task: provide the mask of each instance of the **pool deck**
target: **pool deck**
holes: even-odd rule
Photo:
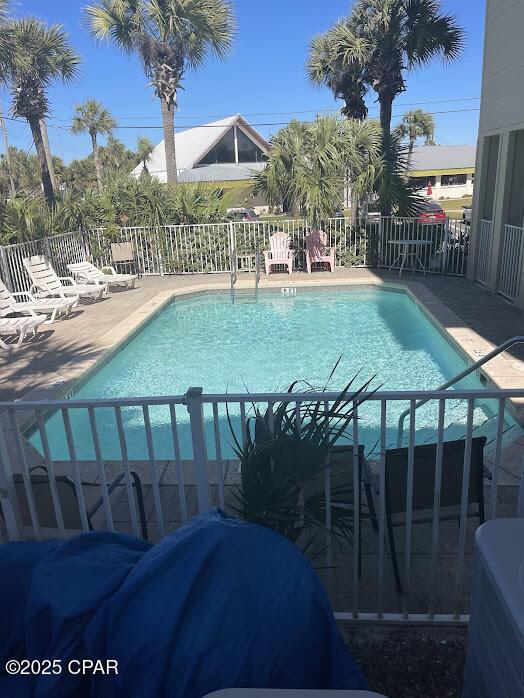
[[[135,290],[115,290],[101,302],[83,303],[69,317],[43,327],[43,332],[23,345],[8,352],[0,350],[0,401],[27,399],[52,399],[66,394],[83,376],[122,344],[169,301],[192,293],[211,291],[229,291],[229,274],[152,277],[139,279]],[[317,272],[310,275],[300,272],[290,275],[279,273],[261,277],[260,290],[286,287],[368,285],[405,287],[445,331],[448,336],[473,362],[505,340],[517,334],[524,334],[524,314],[496,296],[489,294],[477,285],[462,278],[431,275],[424,276],[407,274],[401,278],[378,269],[338,269],[335,273]],[[524,388],[524,346],[501,355],[487,364],[483,372],[494,386],[502,388]],[[239,274],[237,289],[252,288],[254,282],[251,274]],[[515,400],[515,408],[524,410],[524,404]]]

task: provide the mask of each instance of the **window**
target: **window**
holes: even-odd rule
[[[452,186],[465,185],[467,182],[467,174],[463,174],[443,175],[441,177],[441,186]]]
[[[231,127],[226,133],[210,151],[199,161],[198,165],[206,165],[220,163],[236,163],[235,155],[234,136],[233,130]]]
[[[259,162],[266,159],[263,152],[241,129],[237,128],[236,130],[237,134],[238,158],[239,163],[250,163]]]
[[[268,159],[264,153],[246,134],[236,127],[232,127],[227,132],[219,141],[196,165],[200,166],[213,164],[236,163],[235,142],[235,131],[236,131],[238,154],[238,163],[251,163],[258,162]]]
[[[417,189],[422,189],[427,187],[429,182],[433,186],[435,186],[436,180],[436,176],[428,176],[424,177],[410,177],[409,180],[410,185]]]

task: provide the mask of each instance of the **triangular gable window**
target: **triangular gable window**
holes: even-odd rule
[[[241,163],[249,163],[260,162],[266,158],[263,152],[241,129],[237,128],[238,161]]]
[[[233,126],[228,130],[209,152],[204,155],[196,164],[195,167],[213,164],[220,164],[251,163],[263,161],[268,158],[259,146],[239,128]]]
[[[220,163],[236,163],[235,151],[234,134],[233,128],[230,128],[208,153],[198,162],[198,165],[206,165]]]

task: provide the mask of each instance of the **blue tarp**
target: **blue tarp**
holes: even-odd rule
[[[335,624],[327,596],[314,570],[293,544],[266,528],[234,520],[217,511],[199,516],[155,546],[127,536],[107,532],[83,534],[68,541],[12,543],[0,547],[0,655],[2,671],[7,659],[61,659],[61,674],[35,678],[0,675],[0,696],[52,696],[146,698],[199,698],[212,691],[231,687],[349,689],[366,688],[366,682],[347,650]],[[69,659],[117,659],[118,675],[72,675],[66,670]]]

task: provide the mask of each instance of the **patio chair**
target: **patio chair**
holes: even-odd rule
[[[353,445],[331,447],[329,459],[330,489],[330,504],[332,515],[337,511],[349,511],[351,522],[353,518],[354,489],[353,450]],[[359,486],[365,495],[368,509],[368,517],[374,530],[378,530],[376,523],[376,514],[372,492],[372,476],[364,457],[364,445],[358,445],[358,469]],[[325,496],[326,480],[326,471],[322,471],[314,478],[307,481],[303,488],[303,496],[305,501],[309,499],[322,501]],[[361,540],[362,526],[359,524],[359,575],[361,566]],[[362,505],[363,497],[360,493],[358,519],[362,522]]]
[[[306,264],[308,273],[312,273],[312,265],[318,263],[323,265],[328,263],[331,272],[335,273],[335,246],[329,247],[327,244],[327,236],[325,232],[321,230],[315,230],[306,235]]]
[[[42,529],[46,529],[46,533],[55,534],[58,526],[54,509],[49,478],[46,467],[40,465],[30,469],[30,481],[39,524]],[[55,480],[64,522],[64,527],[69,535],[75,535],[82,532],[82,521],[74,482],[69,477],[62,475],[56,475]],[[95,530],[93,520],[98,511],[103,507],[103,499],[100,495],[100,484],[81,482],[86,508],[86,514],[89,530]],[[27,496],[22,475],[17,473],[13,477],[22,523],[27,534],[32,535],[33,528]],[[144,540],[148,540],[142,485],[137,472],[131,471],[133,487],[140,524],[141,535]],[[110,497],[122,483],[125,474],[121,472],[108,487],[108,493]],[[44,474],[35,474],[36,470],[42,470]]]
[[[128,274],[130,270],[140,278],[142,274],[141,274],[133,248],[133,244],[130,242],[111,243],[111,255],[113,264],[118,272],[123,267]]]
[[[108,291],[108,286],[107,282],[90,284],[77,284],[72,277],[58,277],[51,264],[45,256],[41,255],[37,255],[29,258],[24,258],[23,263],[29,275],[33,285],[30,290],[37,297],[57,296],[61,298],[69,298],[76,296],[75,306],[78,302],[79,298],[88,298],[100,300]]]
[[[14,346],[20,347],[28,331],[32,331],[34,336],[39,326],[45,323],[46,319],[46,315],[35,315],[27,317],[0,317],[0,335],[18,335],[18,340]],[[7,344],[0,338],[0,347],[9,350],[13,345]]]
[[[52,324],[58,315],[62,313],[69,314],[78,299],[77,295],[66,298],[35,298],[29,291],[17,292],[10,292],[0,279],[0,317],[4,317],[14,313],[26,314],[35,317],[38,313],[47,315],[50,314],[50,318],[45,320],[45,324]]]
[[[292,271],[294,256],[294,252],[290,247],[290,239],[289,235],[283,232],[276,232],[270,236],[270,251],[264,251],[265,269],[267,275],[269,275],[272,266],[281,265],[285,265],[290,275]]]
[[[67,268],[71,273],[76,282],[81,283],[108,283],[109,286],[116,285],[123,285],[128,290],[134,288],[137,274],[119,274],[113,266],[105,266],[99,269],[87,260],[83,262],[68,264]]]
[[[399,448],[386,451],[385,458],[385,489],[386,523],[396,587],[399,594],[403,594],[400,577],[393,529],[406,524],[408,458],[409,448]],[[437,444],[424,444],[414,448],[412,524],[432,523],[435,482],[435,473]],[[460,519],[465,440],[443,442],[443,449],[439,517],[439,521]],[[484,522],[484,497],[483,484],[484,470],[483,453],[487,437],[477,437],[472,439],[467,516],[479,518],[479,525]]]

